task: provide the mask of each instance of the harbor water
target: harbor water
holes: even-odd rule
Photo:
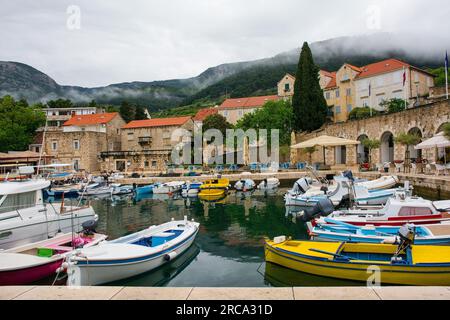
[[[220,202],[205,202],[195,198],[186,200],[180,196],[152,195],[139,199],[130,196],[118,197],[95,198],[88,200],[99,216],[99,225],[97,231],[108,235],[111,240],[146,228],[150,226],[164,223],[172,219],[181,220],[186,216],[200,223],[200,230],[195,243],[187,252],[172,262],[154,271],[129,279],[109,284],[124,286],[213,287],[316,286],[360,286],[364,283],[346,281],[309,275],[264,262],[264,239],[282,235],[289,236],[295,239],[308,239],[306,227],[303,223],[297,223],[285,206],[283,196],[288,188],[283,188],[272,194],[259,191],[247,194],[232,192]]]

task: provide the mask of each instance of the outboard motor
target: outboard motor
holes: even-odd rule
[[[325,217],[333,213],[334,211],[334,206],[332,202],[332,201],[327,198],[325,199],[320,199],[315,206],[311,208],[305,209],[304,213],[301,218],[302,218],[303,222],[308,222],[314,219],[319,216],[323,216]]]
[[[307,192],[311,187],[311,185],[307,178],[301,178],[295,182],[292,191],[297,194],[303,194]]]
[[[353,174],[351,170],[348,170],[343,172],[343,176],[348,179],[352,182],[354,182],[354,178]]]
[[[96,231],[96,227],[98,226],[98,222],[95,220],[89,220],[83,223],[82,222],[83,233],[86,235],[93,235]]]
[[[406,224],[399,228],[399,230],[398,234],[400,238],[401,241],[393,258],[392,257],[392,261],[396,261],[399,260],[399,255],[412,245],[414,243],[416,231],[414,225],[410,224]]]

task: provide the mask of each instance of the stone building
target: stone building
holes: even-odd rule
[[[294,91],[295,77],[288,73],[278,82],[277,87],[278,96],[284,99],[291,99],[294,93]]]
[[[372,151],[372,164],[381,164],[398,160],[403,161],[405,156],[406,147],[395,142],[395,137],[402,133],[413,133],[419,135],[424,140],[432,137],[441,131],[444,124],[450,122],[450,100],[444,100],[392,114],[386,114],[362,120],[356,120],[326,125],[322,128],[313,133],[292,135],[292,145],[302,142],[321,135],[326,135],[362,141],[366,138],[380,140],[381,144],[380,148]],[[359,146],[325,148],[326,163],[337,168],[344,168],[368,161],[368,151],[361,144]],[[444,150],[425,150],[421,152],[410,146],[410,158],[414,159],[421,158],[433,162],[442,157]],[[308,161],[308,155],[301,150],[291,149],[291,162]],[[319,147],[312,157],[312,162],[318,162],[323,163],[323,149]]]
[[[178,117],[176,118],[157,118],[153,119],[132,121],[122,127],[121,145],[123,149],[101,152],[100,156],[102,160],[102,169],[109,171],[134,172],[152,172],[165,170],[170,162],[172,149],[178,143],[188,137],[178,137],[178,139],[174,139],[173,135],[176,129],[184,129],[192,133],[194,130],[194,123],[191,117]]]
[[[73,164],[76,170],[83,170],[91,173],[100,171],[101,169],[99,158],[100,152],[107,152],[121,149],[121,128],[125,123],[118,113],[103,113],[99,114],[75,115],[69,120],[64,123],[61,128],[48,128],[45,135],[44,150],[45,154],[54,158],[53,163]]]

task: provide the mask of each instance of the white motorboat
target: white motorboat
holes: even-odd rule
[[[373,180],[361,182],[355,182],[355,185],[366,187],[369,190],[377,190],[393,188],[399,184],[399,180],[397,176],[383,176],[379,178],[374,180]]]
[[[77,253],[68,258],[68,266],[67,273],[68,275],[67,286],[83,286],[98,285],[132,277],[152,270],[161,266],[173,260],[187,250],[193,243],[199,229],[199,223],[187,221],[186,216],[184,221],[173,221],[157,226],[153,226],[145,230],[111,241],[104,242],[95,247],[78,250]]]
[[[204,184],[201,182],[187,182],[182,188],[182,196],[185,197],[197,197],[200,191],[200,187]]]
[[[92,187],[88,188],[80,193],[83,195],[86,196],[93,196],[108,195],[112,194],[112,193],[114,189],[112,186],[103,185],[99,185],[95,187]]]
[[[153,194],[170,194],[175,193],[181,191],[182,187],[185,185],[185,181],[171,181],[173,182],[164,183],[153,188]]]
[[[392,196],[388,201],[385,206],[380,209],[372,208],[361,208],[335,211],[328,215],[324,214],[330,219],[343,223],[360,226],[368,225],[381,226],[400,226],[406,224],[413,223],[417,225],[432,224],[446,222],[450,222],[450,209],[437,209],[435,204],[431,201],[418,197],[411,196],[404,192],[398,191],[393,198]],[[307,221],[320,216],[323,210],[316,210],[312,211],[308,211],[304,213],[305,217],[303,220]],[[317,219],[317,222],[323,224],[328,223],[323,216]]]
[[[235,190],[238,191],[243,191],[245,192],[254,190],[256,187],[256,186],[255,182],[251,179],[244,179],[237,181],[234,186]]]
[[[345,177],[337,176],[335,179],[335,184],[329,191],[327,187],[322,187],[320,190],[310,189],[310,185],[304,177],[302,181],[296,181],[296,186],[285,195],[285,202],[286,206],[314,207],[321,199],[329,198],[334,206],[338,206],[344,201],[351,199],[358,205],[384,205],[390,197],[392,197],[399,189],[368,190],[365,186],[354,185],[352,186],[349,179]]]
[[[132,194],[134,191],[134,187],[131,185],[112,184],[111,187],[112,187],[111,194],[114,195],[123,195]]]
[[[280,185],[280,180],[276,178],[267,178],[269,179],[265,179],[258,185],[258,189],[261,190],[272,190],[277,189]]]
[[[72,225],[75,232],[82,231],[82,223],[91,220],[97,220],[98,218],[91,206],[83,206],[79,207],[75,206],[68,207],[64,206],[64,202],[45,204],[43,200],[43,190],[49,187],[50,182],[45,180],[23,180],[25,181],[7,182],[0,183],[0,249],[7,249],[30,243],[44,240],[54,236],[58,233],[66,233],[72,231]]]

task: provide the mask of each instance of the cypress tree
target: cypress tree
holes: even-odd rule
[[[315,65],[312,54],[307,42],[305,42],[302,48],[299,60],[294,87],[294,94],[292,102],[294,117],[294,130],[298,132],[303,131],[312,131],[318,129],[326,122],[328,110],[327,104],[322,90],[320,86],[319,77],[319,68]]]

